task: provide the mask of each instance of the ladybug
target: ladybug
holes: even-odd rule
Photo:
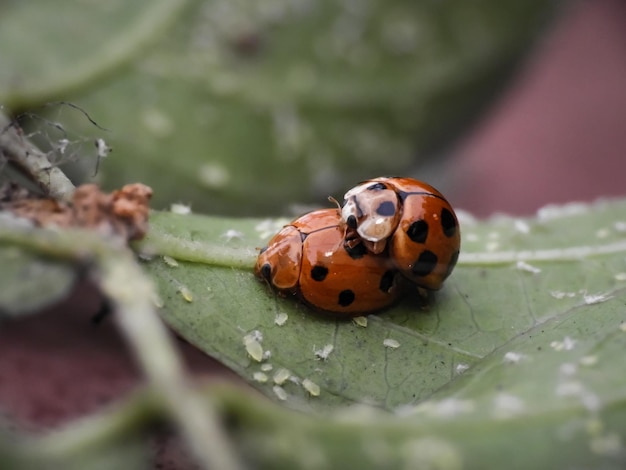
[[[345,226],[337,209],[325,209],[311,212],[302,216],[280,230],[269,242],[267,247],[261,251],[255,266],[255,274],[267,282],[281,293],[296,295],[306,303],[317,309],[338,315],[355,316],[388,307],[398,299],[401,293],[400,274],[386,255],[368,252],[364,245],[357,240],[346,240]]]
[[[443,195],[430,185],[411,178],[393,177],[379,177],[361,183],[346,193],[341,209],[342,221],[347,225],[347,233],[355,232],[369,252],[376,254],[387,253],[395,265],[405,277],[418,286],[432,290],[440,289],[444,281],[451,273],[458,259],[460,247],[460,230],[457,218],[453,209]]]

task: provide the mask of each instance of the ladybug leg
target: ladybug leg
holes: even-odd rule
[[[344,242],[344,246],[348,249],[352,250],[356,248],[360,244],[364,242],[359,236],[355,229],[351,228],[346,225],[345,227]]]
[[[417,286],[416,289],[416,291],[419,297],[424,300],[428,300],[428,299],[430,296],[430,291],[424,288]]]
[[[365,240],[363,241],[368,251],[375,254],[379,254],[383,252],[385,249],[387,245],[387,239],[383,239],[375,242]]]

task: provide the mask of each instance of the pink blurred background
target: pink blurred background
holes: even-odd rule
[[[624,196],[626,192],[626,2],[619,0],[579,1],[553,26],[553,30],[543,39],[509,88],[475,130],[459,146],[451,171],[455,183],[446,193],[453,205],[469,210],[479,216],[486,216],[496,211],[528,216],[544,204],[591,200],[603,196]]]
[[[541,41],[512,84],[470,134],[457,147],[449,170],[454,182],[445,192],[454,205],[484,217],[496,211],[528,215],[547,203],[591,200],[603,196],[624,196],[626,192],[626,2],[619,0],[594,0],[575,3]],[[19,424],[31,429],[46,429],[78,416],[95,411],[131,390],[141,379],[123,342],[110,320],[96,327],[88,321],[99,307],[98,293],[86,285],[70,299],[52,311],[16,322],[3,324],[0,336],[0,403]],[[179,341],[189,366],[198,374],[215,374],[235,380],[234,376],[213,361]],[[161,453],[158,462],[161,468],[185,468],[183,453],[175,446],[158,446]]]

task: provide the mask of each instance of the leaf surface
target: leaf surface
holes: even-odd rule
[[[98,123],[112,132],[99,132],[81,114],[54,109],[45,116],[84,136],[85,147],[72,179],[91,178],[95,169],[93,139],[103,137],[114,151],[100,166],[99,176],[105,187],[115,187],[135,179],[155,188],[154,208],[177,202],[191,203],[196,210],[215,214],[250,215],[284,212],[286,203],[309,203],[338,192],[350,183],[374,174],[405,173],[458,131],[500,87],[510,69],[537,36],[558,2],[534,0],[505,4],[497,0],[437,2],[404,0],[343,2],[310,0],[255,2],[219,0],[189,2],[190,6],[168,31],[161,29],[154,46],[141,55],[133,45],[130,66],[112,73],[106,50],[124,39],[124,30],[134,31],[155,10],[164,10],[167,3],[121,2],[113,18],[103,12],[112,1],[91,13],[88,7],[62,17],[86,39],[77,41],[54,21],[48,5],[22,16],[39,20],[32,28],[42,34],[27,37],[34,51],[45,50],[44,61],[39,54],[25,54],[20,60],[36,62],[31,68],[17,64],[6,71],[18,70],[30,80],[53,81],[45,69],[27,73],[37,64],[66,64],[66,56],[76,49],[107,71],[107,77],[78,96],[61,95],[89,112]],[[0,44],[18,44],[22,39],[11,27]],[[44,40],[56,34],[71,44]],[[77,76],[77,71],[68,66],[66,75]]]
[[[623,307],[626,297],[626,202],[545,208],[536,219],[500,218],[481,223],[462,216],[462,258],[444,288],[429,298],[427,306],[414,296],[388,310],[368,317],[366,329],[352,322],[316,315],[299,302],[278,296],[251,273],[256,251],[284,222],[218,218],[164,213],[155,214],[147,246],[178,259],[177,265],[158,256],[145,265],[160,287],[163,317],[184,338],[232,368],[266,395],[293,408],[329,413],[339,405],[366,404],[389,410],[417,409],[421,413],[461,415],[498,418],[500,414],[538,415],[582,407],[591,410],[626,399],[626,376],[618,351],[624,348],[626,313]],[[246,335],[253,335],[268,357],[257,363],[243,345]],[[322,388],[318,397],[310,396],[301,384],[307,378]],[[282,327],[276,323],[278,314],[288,315]],[[286,392],[277,397],[276,384]]]
[[[0,74],[0,104],[20,107],[37,104],[56,95],[64,95],[73,87],[81,86],[112,71],[135,55],[173,20],[186,2],[182,0],[135,1],[113,0],[105,2],[90,2],[33,0],[28,2],[3,2],[0,6],[0,58],[3,64]]]
[[[39,256],[14,247],[0,246],[0,308],[0,314],[15,315],[33,313],[65,297],[70,291],[76,279],[76,268],[69,264],[43,259]]]

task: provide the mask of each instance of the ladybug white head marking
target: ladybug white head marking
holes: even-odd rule
[[[369,242],[384,242],[395,230],[399,222],[400,213],[399,202],[396,192],[380,182],[369,181],[361,184],[351,189],[344,195],[344,202],[341,213],[342,219],[349,227],[355,229],[361,238]]]

